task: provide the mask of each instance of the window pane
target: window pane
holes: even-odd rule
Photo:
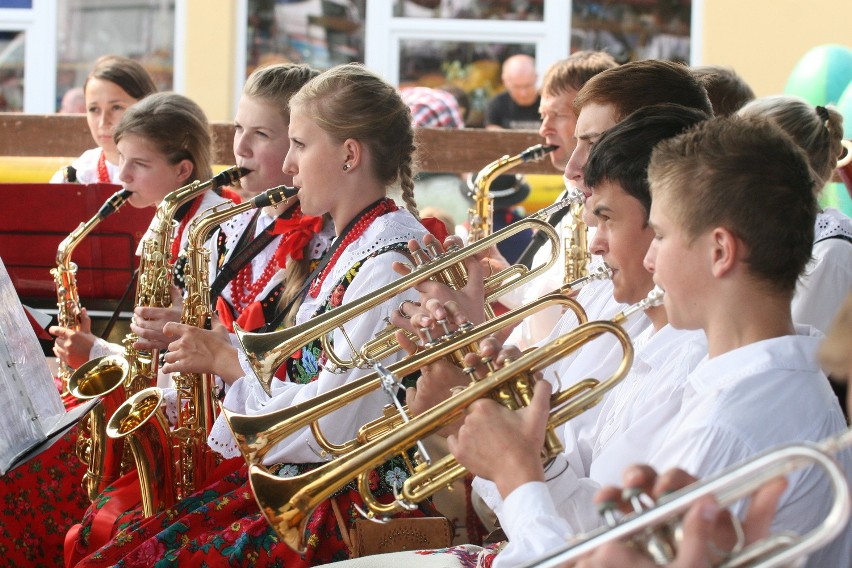
[[[620,62],[651,58],[690,62],[690,38],[691,0],[631,0],[627,1],[585,0],[573,0],[572,13],[571,50],[603,50],[608,52]]]
[[[249,0],[248,6],[247,61],[246,69],[248,75],[259,66],[282,62],[305,63],[319,69],[325,69],[338,64],[364,61],[364,36],[365,0],[309,0],[303,1],[281,0]]]
[[[500,75],[502,63],[506,58],[519,53],[535,56],[535,46],[526,44],[479,43],[442,41],[401,40],[400,44],[400,72],[399,83],[400,87],[419,85],[435,88],[451,84],[463,90],[469,99],[469,113],[466,120],[466,126],[482,126],[487,103],[492,97],[503,89]]]
[[[436,0],[396,0],[394,7],[394,16],[400,17],[494,20],[514,20],[543,21],[543,6],[544,0],[516,0],[509,2],[505,0],[464,0],[460,1]]]
[[[23,108],[24,88],[24,64],[25,42],[25,32],[0,32],[0,112],[22,112]]]
[[[110,54],[126,56],[141,62],[152,75],[160,90],[170,90],[173,83],[174,0],[58,0],[57,59],[57,109],[63,94],[70,88],[82,85],[95,60],[100,56]]]

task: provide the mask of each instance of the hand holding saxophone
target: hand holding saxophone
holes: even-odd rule
[[[77,368],[89,360],[91,349],[96,340],[96,336],[91,333],[91,320],[87,313],[86,308],[81,308],[78,324],[80,329],[69,328],[58,326],[51,326],[48,331],[52,335],[56,337],[53,349],[55,356],[62,362],[73,368]]]
[[[245,374],[239,363],[237,349],[231,344],[227,329],[217,318],[213,318],[210,330],[187,324],[170,322],[164,326],[163,333],[171,341],[168,345],[168,351],[165,356],[165,365],[160,369],[165,373],[193,373],[218,375],[225,383],[230,384]]]
[[[172,305],[170,307],[138,306],[134,309],[134,314],[130,326],[131,332],[139,338],[134,342],[133,347],[139,351],[163,350],[167,347],[170,340],[164,333],[164,326],[170,322],[180,322],[183,305],[183,300],[180,291],[176,286],[172,285],[171,290]]]

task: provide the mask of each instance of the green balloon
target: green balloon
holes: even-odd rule
[[[807,52],[795,66],[787,81],[784,92],[791,95],[799,96],[814,105],[823,105],[837,103],[846,87],[852,82],[852,49],[842,45],[823,45],[814,48]]]

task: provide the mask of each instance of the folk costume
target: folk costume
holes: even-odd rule
[[[86,151],[79,157],[73,161],[71,165],[63,168],[54,173],[49,183],[79,183],[83,184],[106,183],[121,185],[118,175],[119,165],[111,163],[107,160],[102,148],[98,147]]]
[[[247,480],[247,469],[225,421],[220,415],[207,442],[228,460],[221,467],[233,471],[165,512],[145,520],[135,510],[118,521],[114,538],[105,546],[80,561],[77,566],[194,565],[252,564],[258,566],[306,566],[348,558],[346,530],[358,516],[353,505],[364,506],[352,483],[314,509],[306,526],[306,553],[303,557],[285,545],[260,513]],[[407,242],[412,239],[421,240],[427,231],[411,214],[384,198],[369,207],[338,235],[335,246],[317,268],[296,318],[298,324],[370,292],[396,279],[391,263],[407,259]],[[249,414],[267,412],[301,402],[370,372],[361,368],[338,374],[326,368],[327,358],[318,341],[305,346],[286,361],[287,380],[272,380],[272,396],[267,396],[241,356],[247,375],[234,382],[226,395],[223,406],[233,411]],[[280,476],[291,476],[311,469],[321,462],[312,448],[320,447],[306,429],[282,441],[264,458],[264,465]],[[335,444],[351,439],[360,426],[379,416],[387,399],[378,391],[320,421],[324,434]],[[406,298],[414,300],[417,292],[408,291],[351,320],[344,326],[354,345],[361,346],[385,326],[384,319]],[[370,472],[370,481],[376,495],[384,501],[392,499],[392,487],[407,475],[399,457]],[[348,342],[339,330],[332,333],[332,344],[339,356],[345,359],[352,355]],[[80,531],[77,551],[86,546],[86,529]],[[388,363],[401,357],[399,353],[388,358]],[[92,526],[92,514],[83,525]],[[233,464],[243,462],[241,467],[233,470]]]
[[[826,332],[852,286],[852,220],[842,212],[832,208],[827,208],[816,215],[815,234],[812,258],[798,282],[792,303],[793,320],[798,323],[812,325],[821,331]]]

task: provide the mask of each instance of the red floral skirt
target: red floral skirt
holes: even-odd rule
[[[307,523],[305,535],[306,550],[303,556],[295,552],[282,541],[261,514],[248,482],[247,467],[240,457],[222,463],[214,476],[218,480],[167,510],[150,518],[142,518],[139,506],[114,517],[113,536],[105,545],[92,539],[92,527],[97,524],[100,510],[109,508],[111,500],[123,491],[139,490],[133,473],[122,478],[90,508],[82,524],[71,530],[67,544],[69,557],[67,566],[155,566],[159,568],[175,566],[246,566],[296,567],[323,564],[349,558],[349,551],[340,533],[340,528],[330,500],[323,501],[312,513]],[[333,497],[346,524],[350,527],[358,515],[353,505],[364,506],[360,496],[354,489],[344,489]],[[425,516],[422,511],[413,511],[409,516]]]

